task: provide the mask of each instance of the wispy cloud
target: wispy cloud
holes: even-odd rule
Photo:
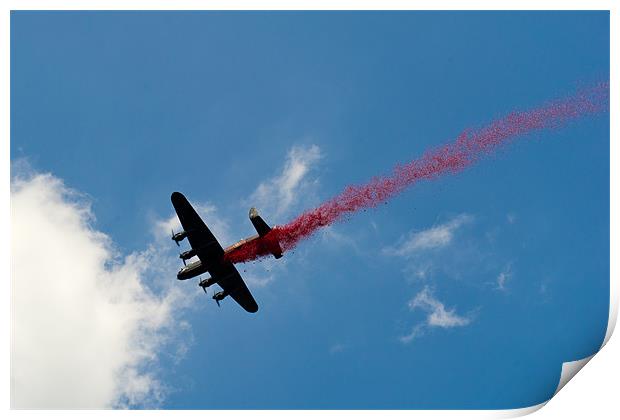
[[[329,353],[332,355],[343,352],[344,351],[346,347],[344,344],[340,343],[335,343],[337,344],[333,344],[329,349]]]
[[[322,246],[333,247],[341,249],[346,248],[351,250],[360,256],[363,252],[359,245],[359,241],[354,237],[345,233],[337,227],[331,226],[326,226],[321,230],[320,235],[322,242]]]
[[[408,257],[414,255],[420,251],[432,249],[442,248],[452,243],[456,230],[473,220],[473,216],[466,214],[461,214],[444,223],[434,226],[426,230],[412,232],[396,246],[391,247],[387,247],[383,250],[385,254],[403,257]]]
[[[220,215],[217,207],[211,203],[192,202],[192,205],[203,220],[212,232],[223,245],[234,242],[234,238],[229,221],[224,218]],[[153,233],[159,237],[169,237],[172,230],[179,232],[182,228],[176,213],[171,213],[167,219],[163,220],[157,220],[154,224],[155,228]]]
[[[308,196],[318,184],[318,180],[308,180],[307,176],[318,161],[322,157],[319,147],[315,145],[309,146],[296,146],[289,150],[283,167],[278,175],[274,177],[261,182],[248,199],[242,201],[247,204],[258,207],[267,223],[273,224],[272,220],[287,213],[299,201],[301,196]],[[212,203],[190,200],[197,212],[211,230],[223,247],[230,245],[241,239],[255,234],[250,224],[242,220],[231,220],[225,216],[221,210]],[[258,264],[246,264],[238,268],[247,284],[256,287],[263,287],[271,283],[280,275],[286,272],[287,263],[285,259],[276,260],[268,259]],[[157,235],[170,236],[171,230],[180,231],[181,227],[177,215],[172,212],[167,219],[156,222],[155,231]],[[346,240],[346,236],[342,235],[337,238],[342,241]],[[194,257],[187,262],[198,259]]]
[[[512,264],[507,264],[503,270],[498,274],[496,281],[496,289],[503,291],[507,290],[506,289],[507,283],[511,280],[513,276],[512,269]]]
[[[447,328],[459,326],[469,325],[470,319],[456,314],[454,310],[447,310],[444,304],[431,295],[432,294],[428,286],[425,286],[408,304],[409,308],[413,310],[418,308],[428,313],[427,322],[428,326]]]
[[[437,327],[445,329],[465,326],[471,323],[471,317],[463,316],[456,313],[455,309],[447,309],[444,304],[434,297],[429,287],[425,286],[414,298],[409,301],[408,306],[412,311],[418,309],[426,312],[427,316],[425,321],[414,326],[409,334],[400,337],[400,340],[405,343],[411,342],[415,338],[421,335],[426,328],[435,328]]]
[[[319,146],[313,145],[309,146],[293,146],[288,153],[284,164],[279,174],[259,184],[248,200],[254,206],[276,218],[286,215],[289,210],[299,202],[300,197],[309,195],[319,182],[315,179],[310,181],[307,176],[322,156]]]
[[[179,289],[167,286],[165,280],[173,257],[163,252],[156,239],[146,250],[122,256],[115,249],[111,238],[93,228],[94,216],[86,197],[66,187],[61,180],[48,174],[31,174],[11,180],[11,274],[12,296],[11,365],[11,405],[15,408],[94,408],[141,405],[156,406],[166,394],[155,372],[159,350],[180,332],[173,326],[177,324],[180,309],[192,301],[181,295]]]
[[[416,338],[424,334],[424,325],[425,324],[421,323],[413,326],[411,330],[408,334],[399,337],[399,339],[402,343],[407,344],[411,342]]]

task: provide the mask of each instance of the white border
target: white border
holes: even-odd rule
[[[277,0],[235,0],[223,1],[179,0],[175,1],[157,0],[110,0],[106,1],[98,0],[87,1],[83,0],[64,0],[60,1],[32,0],[10,0],[6,2],[9,10],[281,10],[378,10],[533,10],[613,10],[613,1],[605,0],[578,1],[574,0],[561,1],[557,0],[524,0],[520,1],[508,0],[500,2],[489,0],[473,0],[465,2],[458,0],[415,1],[399,0],[385,0],[381,1],[363,0],[358,1],[344,0],[297,0],[293,1]]]
[[[33,0],[10,0],[3,3],[3,12],[1,20],[0,56],[2,56],[0,93],[4,100],[0,120],[4,135],[3,153],[0,162],[5,181],[1,187],[2,197],[6,200],[0,208],[0,230],[4,237],[0,250],[0,259],[4,268],[5,306],[0,324],[6,337],[10,336],[10,292],[9,288],[10,270],[9,242],[10,228],[9,184],[10,172],[9,152],[10,142],[10,80],[9,76],[10,44],[10,10],[206,10],[226,10],[245,9],[252,10],[275,9],[298,10],[338,10],[353,9],[372,10],[380,8],[387,10],[440,10],[444,9],[461,10],[611,10],[611,64],[610,75],[614,75],[617,69],[615,49],[618,19],[614,2],[601,0],[581,1],[526,0],[518,1],[503,1],[477,0],[467,1],[447,0],[430,2],[394,0],[370,1],[315,0],[311,1],[249,1],[235,0],[224,2],[189,0],[168,1],[158,0],[145,1],[133,0],[84,1],[76,0],[53,1]],[[615,383],[617,377],[611,377],[610,372],[618,373],[618,358],[620,346],[612,340],[612,349],[594,357],[591,370],[587,366],[579,384],[580,393],[572,398],[563,398],[563,394],[572,392],[571,384],[553,400],[562,400],[563,405],[551,403],[548,408],[537,413],[537,417],[549,415],[573,418],[574,414],[584,415],[584,409],[608,415],[618,412]],[[67,418],[122,416],[144,416],[153,417],[174,415],[189,418],[203,418],[205,413],[201,411],[130,411],[24,411],[9,410],[10,368],[10,355],[9,346],[5,344],[2,348],[3,397],[4,407],[10,417],[17,418],[36,416]],[[377,416],[395,418],[427,417],[440,418],[464,417],[469,418],[503,418],[524,415],[540,409],[544,404],[517,410],[480,411],[323,411],[319,414],[332,419],[351,416],[366,418]],[[318,414],[311,411],[297,411],[292,413],[285,411],[209,411],[207,415],[225,419],[249,415],[261,419],[274,419],[295,417],[310,418]],[[618,264],[611,257],[610,302],[609,323],[604,344],[608,343],[616,323],[618,308]],[[618,200],[613,187],[618,178],[618,171],[612,163],[618,162],[618,146],[612,140],[610,153],[611,165],[610,215],[619,214]],[[616,139],[616,123],[618,115],[615,98],[618,98],[616,84],[611,79],[611,139]],[[612,216],[610,235],[610,256],[618,256],[618,225]],[[558,390],[565,384],[565,371],[578,371],[575,366],[583,367],[584,363],[575,362],[563,365],[563,377]],[[590,380],[589,385],[584,387],[585,380]]]

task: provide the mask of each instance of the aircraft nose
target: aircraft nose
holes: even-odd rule
[[[189,279],[187,278],[189,277],[185,276],[185,272],[187,268],[188,267],[184,267],[180,269],[177,274],[177,279],[180,280],[184,280]]]

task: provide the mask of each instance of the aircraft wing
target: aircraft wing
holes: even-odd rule
[[[205,266],[212,278],[217,281],[218,285],[226,292],[241,306],[248,312],[254,312],[258,311],[258,305],[237,270],[232,263],[223,259],[224,251],[218,241],[185,197],[180,192],[173,192],[171,200],[183,228],[187,234],[187,238],[192,248],[196,251],[196,255]]]
[[[231,262],[227,262],[220,267],[222,268],[218,270],[216,275],[214,272],[209,271],[212,277],[217,280],[218,285],[226,292],[244,309],[249,312],[253,313],[258,310],[258,305],[243,280],[241,276],[235,267]]]
[[[217,240],[182,193],[174,192],[170,198],[183,228],[187,234],[187,238],[191,246],[195,251],[202,263],[209,267],[220,262],[224,254],[223,249]]]

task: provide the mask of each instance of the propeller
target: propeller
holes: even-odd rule
[[[179,241],[176,239],[174,230],[175,229],[171,228],[171,232],[172,236],[171,239],[175,241],[178,247],[179,245],[180,247]]]
[[[216,302],[219,308],[220,306],[221,308],[220,302],[216,297],[216,293],[214,293],[213,298]]]
[[[205,292],[206,295],[207,292],[206,287],[202,282],[201,276],[199,279],[199,287],[202,287],[204,292]]]

